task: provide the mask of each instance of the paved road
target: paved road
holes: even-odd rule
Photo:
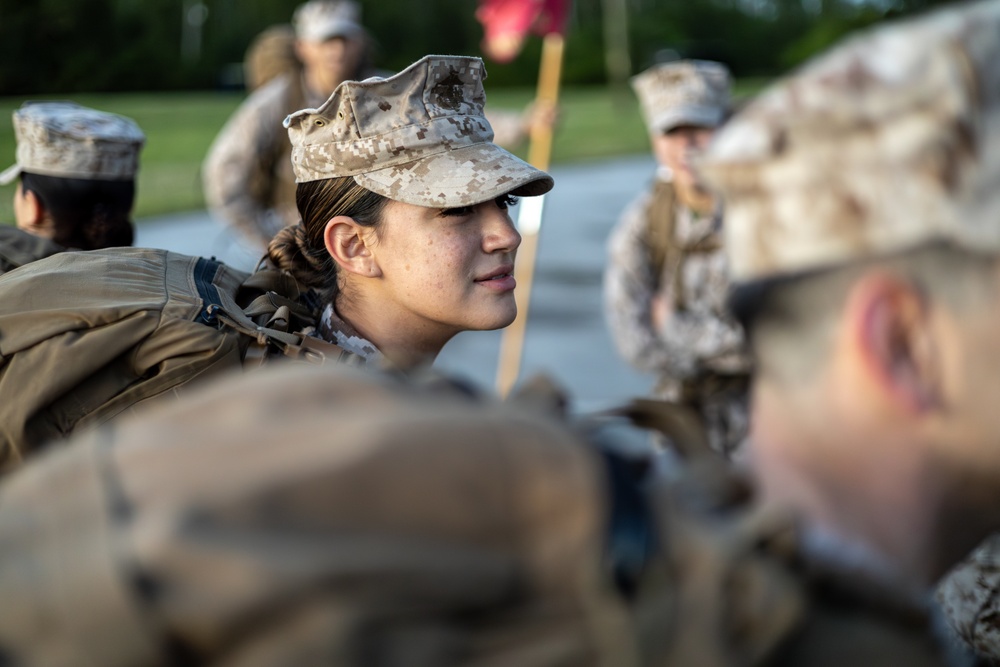
[[[653,160],[646,155],[551,169],[557,187],[546,197],[544,222],[540,233],[535,278],[523,353],[522,378],[544,371],[570,390],[576,408],[584,411],[648,392],[654,379],[631,369],[615,353],[603,318],[601,280],[605,257],[605,240],[619,212],[639,190],[647,185],[653,170]],[[192,254],[213,255],[233,265],[250,270],[257,258],[203,211],[141,221],[136,245],[166,248]],[[501,333],[497,332],[465,332],[450,341],[436,363],[442,369],[465,376],[481,385],[494,386]]]

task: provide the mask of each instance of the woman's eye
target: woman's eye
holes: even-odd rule
[[[442,216],[452,217],[453,216],[458,217],[470,215],[473,211],[473,207],[469,206],[465,206],[463,207],[459,207],[447,209],[444,209],[441,213]]]
[[[518,199],[511,195],[507,194],[500,197],[495,200],[498,207],[505,210],[516,205],[518,203]]]

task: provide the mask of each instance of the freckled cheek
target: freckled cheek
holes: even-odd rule
[[[462,286],[468,280],[467,271],[461,260],[462,254],[455,252],[440,252],[429,258],[432,263],[433,288],[438,291],[450,291]]]

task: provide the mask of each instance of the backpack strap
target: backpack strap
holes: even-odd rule
[[[672,259],[673,237],[676,220],[676,194],[673,183],[657,179],[654,184],[651,196],[646,206],[644,231],[646,245],[649,249],[655,289],[660,289],[664,268]]]
[[[711,449],[705,427],[697,412],[685,405],[660,399],[636,398],[625,404],[606,410],[603,414],[625,418],[638,428],[656,431],[666,438],[680,458],[689,462],[707,459],[722,459]]]
[[[329,361],[348,362],[355,356],[339,346],[308,334],[314,320],[311,310],[300,299],[304,292],[292,277],[276,269],[261,268],[242,282],[236,296],[225,290],[213,290],[213,302],[204,310],[203,319],[207,322],[216,322],[249,338],[249,343],[243,355],[244,366],[260,366],[277,350],[287,357],[320,365]],[[244,307],[236,300],[241,297],[251,300]]]

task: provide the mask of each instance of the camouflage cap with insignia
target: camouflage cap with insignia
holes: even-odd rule
[[[703,176],[726,200],[726,237],[732,278],[742,282],[814,270],[905,250],[941,240],[974,251],[1000,253],[1000,0],[950,6],[927,15],[871,30],[818,58],[767,91],[725,125],[698,166]]]
[[[360,6],[352,0],[310,0],[296,9],[292,22],[297,38],[305,41],[320,42],[337,37],[349,37],[363,32]]]
[[[730,101],[731,76],[728,69],[720,63],[701,60],[683,60],[654,66],[631,78],[631,84],[639,99],[649,132],[654,134],[665,133],[684,124],[703,127],[717,127],[725,119]]]
[[[145,141],[145,135],[132,120],[121,116],[92,109],[68,102],[28,102],[14,112],[13,123],[17,145],[15,164],[0,174],[0,184],[5,185],[11,182],[23,171],[41,175],[92,180],[132,180],[138,171],[139,153]]]
[[[455,207],[476,204],[509,193],[520,196],[541,195],[553,187],[552,178],[493,143],[493,130],[484,115],[485,93],[482,85],[486,75],[482,60],[473,56],[426,56],[392,77],[343,82],[319,109],[306,109],[292,114],[284,120],[292,145],[292,165],[298,183],[351,175],[360,186],[399,202],[428,207]]]

